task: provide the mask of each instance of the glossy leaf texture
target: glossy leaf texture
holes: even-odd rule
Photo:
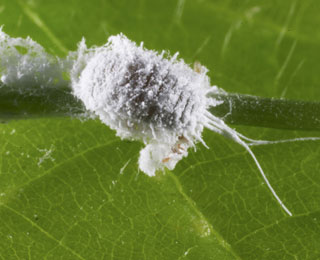
[[[282,210],[264,183],[252,159],[244,149],[230,140],[206,130],[203,137],[210,149],[200,145],[171,172],[167,171],[151,178],[138,171],[137,160],[142,143],[119,140],[114,132],[97,120],[81,120],[77,118],[43,118],[8,122],[0,125],[0,259],[243,259],[320,259],[320,150],[318,141],[294,142],[252,147],[275,190],[294,215],[290,218]],[[259,96],[320,101],[320,57],[319,4],[317,0],[248,1],[228,0],[94,0],[90,1],[76,0],[53,1],[37,0],[1,0],[0,5],[0,24],[5,24],[4,31],[15,37],[29,36],[44,46],[50,53],[63,56],[70,50],[75,50],[78,42],[85,36],[88,45],[102,45],[108,36],[122,32],[134,41],[144,41],[146,48],[159,50],[166,49],[173,53],[178,52],[187,63],[198,61],[208,67],[212,83],[228,91]],[[253,127],[232,126],[250,138],[273,140],[307,136],[320,136],[318,132],[305,132]]]

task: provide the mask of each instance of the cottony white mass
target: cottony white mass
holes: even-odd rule
[[[177,59],[177,54],[172,57],[166,52],[158,53],[154,51],[145,49],[142,44],[138,46],[122,34],[110,37],[104,46],[87,48],[84,40],[80,42],[77,51],[69,53],[66,58],[59,58],[46,53],[43,47],[31,39],[14,38],[4,33],[0,27],[0,77],[2,84],[18,88],[23,93],[34,93],[37,87],[46,88],[64,85],[69,85],[75,96],[83,102],[87,110],[99,116],[100,120],[116,131],[121,138],[144,141],[145,147],[140,151],[139,166],[142,171],[150,176],[154,176],[158,170],[166,168],[172,170],[180,160],[188,155],[188,149],[199,142],[206,146],[202,138],[203,129],[206,128],[232,139],[244,147],[252,157],[257,166],[259,171],[273,195],[287,214],[292,215],[274,191],[258,161],[249,146],[269,143],[266,141],[252,140],[240,134],[225,124],[223,120],[211,114],[208,109],[221,103],[214,98],[212,94],[224,91],[211,85],[205,67],[197,64],[193,70],[181,59]],[[70,81],[66,80],[64,76],[67,72],[70,76]]]
[[[154,51],[145,49],[142,45],[138,46],[121,34],[116,36],[111,36],[106,45],[89,51],[91,57],[78,78],[78,73],[73,73],[72,86],[75,95],[84,102],[87,109],[97,114],[103,122],[115,130],[119,137],[129,139],[141,140],[147,145],[140,153],[139,165],[141,170],[150,176],[154,176],[157,170],[161,170],[165,167],[172,170],[178,161],[188,154],[188,148],[194,146],[196,142],[200,141],[204,143],[201,137],[204,127],[210,124],[211,115],[207,112],[209,107],[217,104],[215,100],[206,96],[211,92],[219,92],[218,88],[210,86],[209,78],[206,74],[207,70],[205,67],[200,67],[197,72],[192,69],[181,60],[176,59],[177,55],[170,58],[167,53],[158,54]],[[79,52],[89,53],[83,46]]]

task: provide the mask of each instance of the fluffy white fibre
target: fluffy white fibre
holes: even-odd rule
[[[211,88],[206,68],[200,65],[194,71],[181,60],[176,60],[177,54],[172,57],[165,53],[158,54],[154,51],[145,49],[142,44],[138,46],[121,34],[116,36],[111,36],[106,45],[98,48],[87,49],[83,41],[79,46],[78,57],[72,72],[72,85],[75,95],[83,101],[87,109],[92,111],[99,116],[102,121],[116,131],[120,137],[125,138],[142,140],[146,145],[140,152],[139,165],[140,169],[150,176],[154,176],[157,170],[161,170],[165,168],[173,169],[182,158],[188,155],[188,149],[200,141],[205,145],[201,137],[204,127],[232,139],[246,149],[252,157],[261,175],[275,198],[288,215],[293,215],[286,207],[273,189],[253,152],[244,140],[249,140],[225,124],[224,121],[208,112],[208,108],[220,104],[217,100],[207,94],[221,92],[216,86]],[[253,141],[257,144],[261,141]]]
[[[2,83],[9,86],[18,88],[22,92],[26,90],[30,91],[29,87],[42,87],[61,86],[65,86],[69,84],[63,77],[63,73],[71,67],[71,61],[68,59],[60,59],[49,54],[45,51],[43,47],[29,37],[25,39],[21,38],[15,38],[11,37],[2,31],[2,27],[0,27],[0,67],[1,77],[0,79]]]
[[[76,96],[83,102],[87,109],[99,116],[102,121],[116,131],[119,137],[131,139],[141,140],[147,145],[140,151],[139,165],[140,169],[150,176],[154,176],[157,170],[161,170],[165,168],[172,169],[184,157],[188,155],[188,149],[193,146],[199,141],[205,144],[201,137],[204,127],[232,139],[245,148],[252,157],[260,173],[273,195],[284,210],[291,216],[291,212],[285,206],[272,187],[258,161],[249,146],[278,142],[270,141],[253,140],[240,134],[225,124],[223,120],[209,113],[207,108],[220,104],[217,100],[208,94],[223,91],[215,87],[211,87],[207,75],[207,69],[199,64],[194,71],[181,60],[176,60],[177,54],[171,57],[165,52],[160,54],[137,45],[122,34],[110,37],[106,45],[99,47],[87,48],[84,40],[81,41],[76,52],[70,52],[66,58],[59,58],[46,53],[43,47],[31,39],[13,38],[4,33],[0,26],[0,78],[3,84],[15,88],[22,93],[35,95],[39,88],[47,88],[61,86],[71,86]],[[278,141],[279,142],[310,140],[307,138]],[[64,79],[63,74],[70,74],[71,81]]]
[[[170,57],[165,51],[161,54],[144,48],[129,40],[122,34],[110,37],[106,45],[99,47],[87,48],[84,40],[81,41],[76,52],[70,52],[66,58],[60,58],[48,54],[42,46],[30,38],[13,38],[3,32],[1,26],[0,31],[0,60],[1,82],[6,85],[17,89],[22,93],[37,92],[38,88],[65,86],[71,86],[75,95],[83,102],[87,109],[100,117],[101,121],[116,130],[118,136],[129,139],[142,140],[147,146],[140,152],[139,165],[141,170],[151,176],[155,175],[155,171],[166,168],[173,169],[178,161],[187,156],[189,147],[194,146],[196,142],[202,141],[201,134],[205,125],[209,121],[206,112],[208,107],[214,105],[214,100],[206,97],[207,93],[211,91],[218,91],[216,87],[211,87],[204,67],[199,67],[199,73],[193,70],[181,60],[176,59],[177,55]],[[63,75],[70,75],[71,82]]]
[[[207,97],[208,92],[218,91],[217,87],[211,87],[207,76],[205,67],[200,67],[198,72],[193,70],[181,60],[177,60],[175,56],[166,58],[166,53],[159,54],[154,51],[145,49],[142,45],[138,46],[121,34],[109,38],[107,44],[102,47],[87,50],[82,42],[79,49],[79,61],[75,63],[75,68],[72,79],[72,87],[76,96],[83,101],[87,109],[97,114],[103,122],[116,131],[118,136],[129,139],[141,140],[147,145],[140,153],[139,165],[141,170],[151,176],[155,175],[156,171],[165,167],[173,169],[178,161],[188,154],[187,150],[197,142],[202,141],[201,136],[204,126],[208,123],[209,119],[206,112],[209,106],[215,105],[215,100]],[[85,56],[86,66],[78,77],[80,64],[83,60]]]
[[[13,38],[3,32],[1,26],[0,31],[0,62],[1,80],[3,84],[16,88],[21,92],[37,91],[37,88],[64,86],[71,86],[75,96],[82,101],[87,109],[95,114],[106,124],[116,131],[117,135],[123,138],[143,141],[147,146],[140,152],[139,165],[140,169],[150,176],[154,176],[156,171],[166,168],[173,169],[179,160],[188,155],[188,148],[193,146],[199,141],[203,142],[201,135],[204,127],[210,123],[207,111],[208,107],[216,105],[216,100],[207,97],[208,92],[218,92],[218,88],[210,86],[209,79],[206,74],[207,70],[204,66],[199,66],[197,72],[192,69],[182,60],[177,60],[177,54],[172,57],[166,52],[160,54],[154,51],[145,49],[142,44],[138,46],[123,35],[111,36],[105,46],[88,48],[82,39],[76,52],[70,52],[66,58],[59,58],[48,54],[42,46],[30,38]],[[70,76],[71,82],[63,76]]]

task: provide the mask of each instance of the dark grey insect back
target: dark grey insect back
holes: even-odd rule
[[[113,107],[118,110],[119,114],[132,118],[138,122],[150,124],[157,129],[159,128],[174,129],[178,127],[186,128],[191,123],[190,118],[194,109],[197,109],[197,105],[193,98],[192,90],[181,89],[178,79],[172,72],[169,62],[163,62],[163,59],[160,63],[154,62],[151,64],[146,64],[146,61],[137,56],[132,61],[125,66],[127,70],[122,80],[117,87],[113,88],[112,97],[109,103],[113,103]],[[119,108],[116,104],[124,101],[123,106]]]

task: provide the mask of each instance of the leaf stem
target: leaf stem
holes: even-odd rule
[[[85,109],[80,101],[75,98],[71,93],[71,89],[67,88],[54,87],[50,88],[26,88],[28,89],[14,88],[0,85],[0,121],[4,121],[20,119],[25,119],[45,117],[55,117],[76,115],[85,112]]]
[[[269,98],[264,98],[255,96],[239,94],[226,93],[224,94],[212,94],[211,96],[218,100],[223,101],[223,103],[210,109],[210,112],[216,116],[222,118],[227,124],[244,125],[273,128],[301,130],[320,130],[320,102],[296,101],[292,100]]]
[[[295,101],[291,100],[270,98],[264,98],[255,96],[229,93],[211,94],[211,97],[223,102],[220,105],[210,108],[210,112],[216,116],[222,118],[227,124],[244,125],[284,129],[305,130],[320,130],[320,102]],[[85,113],[85,109],[82,103],[74,97],[70,88],[59,88],[55,87],[49,88],[27,88],[23,90],[20,88],[14,88],[0,85],[0,121],[45,117],[74,116]]]

